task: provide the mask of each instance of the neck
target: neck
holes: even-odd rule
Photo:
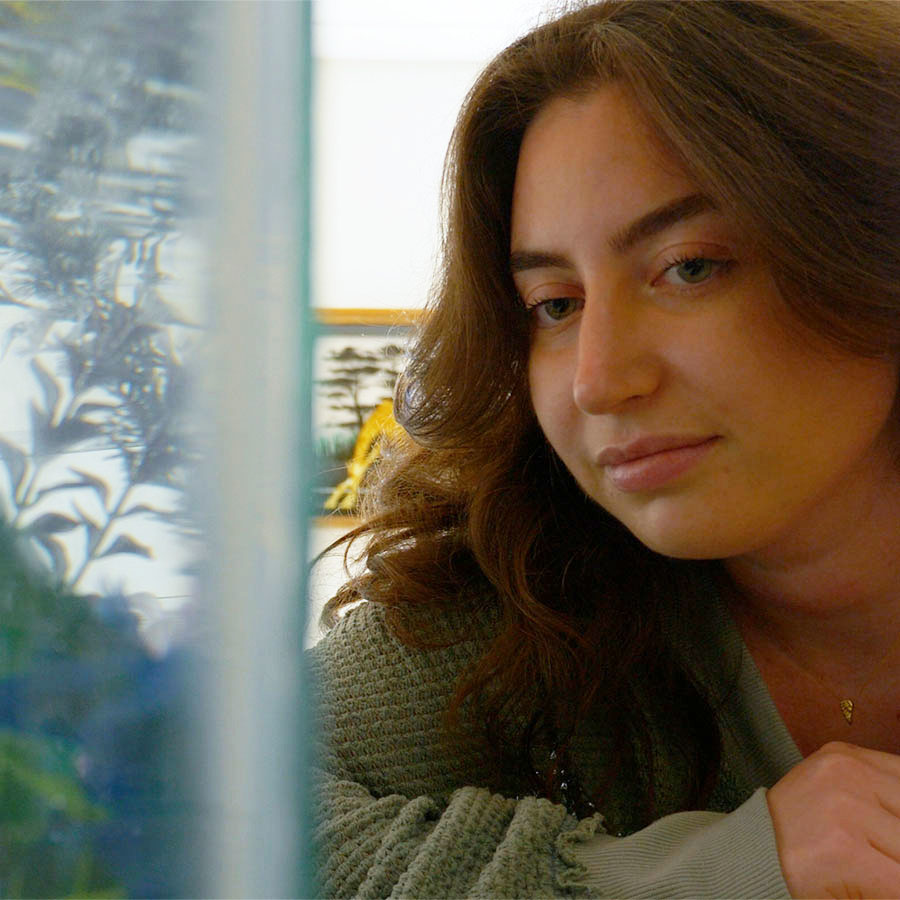
[[[788,540],[724,562],[729,581],[726,587],[733,613],[742,629],[748,629],[774,643],[797,662],[821,668],[821,662],[826,659],[830,667],[849,671],[883,657],[897,642],[900,626],[900,533],[896,511],[900,505],[900,489],[885,491],[862,506],[856,514],[831,524],[819,522]]]

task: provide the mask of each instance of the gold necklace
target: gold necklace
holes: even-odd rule
[[[794,668],[816,682],[838,701],[840,712],[848,726],[852,725],[856,704],[855,699],[837,694],[826,682],[814,673],[801,666],[771,633],[764,626],[754,625],[752,616],[742,616],[746,626],[768,639],[774,647]],[[900,643],[900,633],[879,659],[860,688],[854,692],[857,698],[862,697],[875,677]],[[741,595],[730,581],[719,584],[720,593],[724,598],[730,595],[734,612],[740,609]]]
[[[813,672],[802,666],[794,660],[770,634],[769,638],[778,650],[790,663],[802,673],[813,679],[839,702],[839,707],[842,715],[848,725],[852,725],[856,701],[849,697],[843,697],[837,693],[821,678]],[[898,636],[880,658],[864,682],[855,693],[857,698],[864,696],[867,689],[884,664],[889,658],[894,649],[900,644],[900,636]]]

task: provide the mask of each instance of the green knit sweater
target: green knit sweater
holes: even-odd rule
[[[551,897],[562,896],[669,897],[789,897],[779,863],[764,791],[801,759],[729,617],[714,603],[706,632],[694,636],[695,650],[707,664],[706,677],[716,679],[721,658],[738,659],[738,681],[719,712],[724,752],[718,784],[708,811],[674,812],[623,838],[605,834],[602,815],[578,821],[561,806],[511,789],[501,794],[486,789],[475,746],[447,744],[441,722],[459,674],[482,652],[491,631],[490,616],[468,611],[452,627],[466,627],[467,640],[443,649],[418,650],[405,646],[388,629],[381,606],[365,603],[350,612],[311,652],[313,675],[318,684],[320,751],[315,799],[315,836],[320,892],[326,897]],[[579,773],[590,775],[592,758],[602,751],[602,723],[593,723],[575,749]],[[657,800],[665,811],[668,771],[677,782],[677,761],[656,760]]]

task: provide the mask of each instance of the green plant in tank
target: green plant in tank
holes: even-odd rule
[[[199,94],[191,89],[190,35],[195,17],[191,5],[171,9],[167,16],[136,5],[78,4],[78,18],[97,19],[96,28],[75,27],[70,5],[53,5],[47,14],[17,4],[0,7],[0,17],[21,19],[0,50],[0,69],[33,94],[25,104],[0,90],[0,118],[20,127],[24,149],[0,155],[0,229],[5,239],[0,261],[0,306],[21,310],[18,322],[3,335],[1,352],[27,352],[39,397],[31,405],[31,442],[0,436],[0,455],[8,472],[7,517],[39,543],[60,582],[79,588],[91,565],[114,554],[151,558],[153,548],[139,535],[142,518],[163,518],[190,537],[198,536],[187,505],[179,506],[192,453],[182,412],[186,376],[184,357],[200,328],[175,310],[167,298],[172,252],[192,200],[186,175],[190,156],[189,127],[196,117]],[[103,447],[113,448],[116,456],[95,467],[75,466],[61,476],[57,463],[69,453]],[[155,146],[153,162],[133,169],[136,139]],[[168,53],[151,54],[140,44],[142,34],[154,34]],[[147,499],[147,486],[171,489],[168,503]],[[66,28],[84,36],[83,47],[66,45]],[[30,37],[16,44],[17,33]]]
[[[0,523],[0,812],[0,896],[121,895],[122,889],[85,842],[78,839],[84,829],[107,820],[110,812],[90,797],[78,769],[84,747],[65,731],[72,728],[72,711],[62,703],[48,705],[31,678],[51,658],[63,659],[73,649],[90,661],[107,650],[114,634],[94,616],[83,599],[56,590],[39,568],[27,562],[21,541],[10,527]]]

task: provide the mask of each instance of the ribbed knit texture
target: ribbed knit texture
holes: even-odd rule
[[[716,812],[675,813],[624,839],[604,835],[600,816],[578,822],[562,806],[528,796],[502,796],[488,790],[475,745],[444,740],[443,719],[460,673],[483,653],[491,632],[491,610],[468,609],[447,626],[469,638],[446,649],[415,650],[400,643],[386,626],[382,607],[366,603],[351,612],[310,654],[319,696],[321,746],[316,797],[316,845],[322,897],[555,897],[560,896],[787,897],[762,788],[774,783],[781,767],[799,758],[752,663],[741,670],[740,695],[723,711],[726,721],[724,771],[711,806]],[[760,766],[741,757],[765,753],[752,737],[761,723],[774,729],[781,757],[765,765],[767,781],[756,780]],[[721,639],[700,650],[714,659],[735,636],[724,616],[699,643]],[[595,746],[587,742],[576,762],[589,782]],[[665,774],[657,792],[666,796]],[[753,723],[745,723],[748,702]]]

